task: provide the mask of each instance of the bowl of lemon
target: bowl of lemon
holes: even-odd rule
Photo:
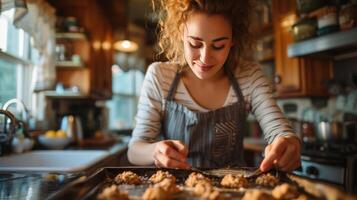
[[[65,131],[61,130],[56,130],[58,131],[52,130],[48,130],[44,135],[40,135],[38,138],[39,143],[49,149],[57,149],[55,150],[63,149],[68,145],[69,145],[72,140],[72,138],[67,137],[67,135]]]

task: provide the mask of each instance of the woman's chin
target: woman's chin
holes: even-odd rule
[[[196,71],[194,73],[197,78],[203,80],[208,79],[212,76],[211,73],[208,72]]]
[[[212,69],[204,71],[199,69],[195,69],[194,72],[195,75],[198,79],[205,80],[213,78],[216,74],[217,76],[217,73],[213,67]]]

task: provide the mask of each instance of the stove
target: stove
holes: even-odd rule
[[[357,143],[340,142],[340,143],[333,142],[329,143],[309,142],[305,142],[302,144],[301,161],[301,167],[293,173],[310,178],[320,180],[331,183],[335,185],[339,186],[348,192],[353,192],[357,193]]]

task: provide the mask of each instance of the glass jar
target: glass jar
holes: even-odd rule
[[[316,34],[317,27],[316,23],[316,19],[312,18],[313,19],[307,18],[300,20],[292,26],[292,33],[295,41],[299,41],[311,38],[315,36]]]
[[[346,4],[341,7],[339,15],[339,21],[340,29],[342,30],[346,30],[356,26],[357,20],[357,4]]]

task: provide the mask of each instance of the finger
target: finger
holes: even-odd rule
[[[186,157],[181,154],[176,150],[170,146],[170,144],[173,145],[170,143],[163,143],[163,145],[161,145],[158,147],[159,152],[169,157],[182,162],[186,162]]]
[[[156,154],[156,158],[160,164],[164,167],[173,168],[180,168],[185,169],[189,168],[189,164],[185,162],[180,162],[174,159],[170,158],[165,155],[161,153],[157,153],[159,154]]]
[[[177,140],[173,140],[172,143],[173,144],[175,149],[180,153],[186,157],[187,157],[188,153],[188,149],[185,144],[184,145],[181,141]]]
[[[301,166],[301,160],[299,159],[297,159],[293,162],[289,163],[285,166],[282,168],[281,169],[281,170],[286,172],[290,172],[296,169],[300,166]]]
[[[268,156],[270,151],[271,151],[272,145],[271,144],[269,145],[265,148],[264,154],[264,158],[267,154]]]
[[[299,155],[299,153],[297,153],[297,150],[295,146],[292,145],[287,147],[280,158],[277,163],[276,162],[278,168],[281,168],[287,165],[293,161],[298,160],[296,159]]]
[[[277,141],[274,142],[270,145],[272,145],[271,149],[268,154],[262,162],[260,166],[260,168],[262,171],[266,171],[270,169],[273,166],[274,160],[279,160],[282,154],[285,150],[287,146],[287,142],[285,138],[278,138]]]
[[[154,159],[154,163],[156,167],[164,167],[163,164],[157,158]],[[155,156],[156,157],[156,156]]]

